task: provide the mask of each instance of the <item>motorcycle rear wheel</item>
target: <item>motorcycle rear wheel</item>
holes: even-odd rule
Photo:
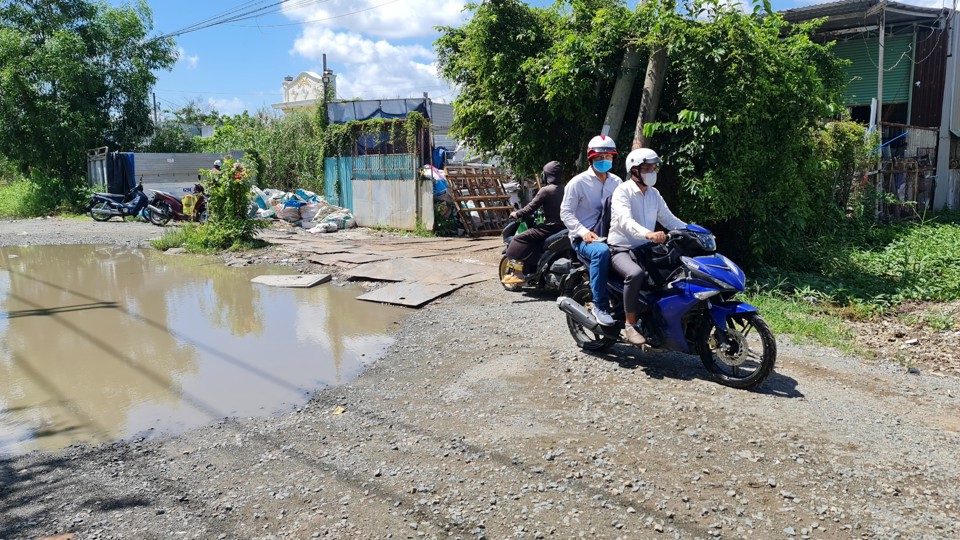
[[[108,221],[114,214],[109,204],[103,201],[99,201],[90,206],[90,215],[95,221],[102,222]]]
[[[511,292],[518,292],[522,290],[523,285],[518,283],[516,284],[507,284],[502,281],[504,277],[514,273],[513,269],[509,267],[509,257],[505,256],[500,260],[499,271],[499,278],[504,289]]]
[[[171,220],[172,213],[167,202],[159,201],[154,205],[160,212],[153,211],[152,209],[148,211],[148,218],[151,223],[157,226],[163,226]]]
[[[566,316],[568,328],[577,345],[584,350],[592,352],[604,352],[610,349],[618,340],[601,332],[598,333],[584,327],[571,316]],[[592,293],[589,281],[585,281],[574,287],[569,297],[576,302],[583,306],[589,311],[593,308]]]
[[[777,354],[775,338],[768,325],[757,312],[731,314],[727,320],[728,329],[727,338],[731,345],[730,351],[723,351],[717,338],[717,329],[710,317],[705,317],[698,333],[697,347],[702,363],[718,382],[724,385],[740,389],[749,389],[760,385],[773,371]]]

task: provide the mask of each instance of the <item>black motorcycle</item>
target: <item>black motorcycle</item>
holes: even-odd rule
[[[142,181],[125,195],[105,193],[96,193],[92,194],[88,210],[92,218],[96,221],[104,222],[117,215],[123,219],[128,216],[137,216],[146,208],[150,201],[144,193]]]
[[[508,223],[501,232],[504,243],[503,251],[504,255],[499,264],[499,277],[504,288],[509,291],[516,292],[528,289],[559,292],[562,288],[565,279],[570,275],[573,268],[578,267],[580,263],[573,249],[566,229],[557,232],[545,239],[542,245],[542,252],[535,269],[525,269],[525,283],[509,284],[503,284],[502,279],[515,271],[509,258],[505,254],[507,248],[520,227],[524,220],[518,219]]]

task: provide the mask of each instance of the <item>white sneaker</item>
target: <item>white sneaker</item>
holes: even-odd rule
[[[611,315],[605,310],[594,306],[592,310],[592,314],[600,325],[605,326],[611,326],[615,324],[615,322]]]
[[[634,345],[638,346],[642,345],[646,343],[644,336],[638,331],[636,327],[630,324],[626,324],[624,332],[628,342]]]

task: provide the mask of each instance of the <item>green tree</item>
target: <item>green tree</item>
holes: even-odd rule
[[[817,150],[817,132],[838,113],[843,67],[826,46],[811,40],[816,25],[789,25],[762,0],[755,0],[752,12],[746,13],[722,0],[647,0],[632,13],[620,2],[561,0],[549,8],[533,8],[518,0],[493,0],[469,6],[474,17],[462,28],[444,28],[436,44],[441,74],[459,87],[453,127],[476,149],[501,155],[518,174],[535,173],[544,162],[557,158],[569,164],[581,153],[586,140],[600,129],[621,60],[629,44],[642,51],[665,46],[671,59],[657,117],[645,127],[653,148],[665,156],[664,182],[659,186],[682,218],[716,227],[724,247],[743,248],[737,255],[749,262],[781,260],[802,235],[823,233],[825,216],[836,216],[833,173],[827,174]],[[640,89],[636,87],[625,117],[637,118]],[[619,140],[621,155],[630,149],[630,140]],[[621,133],[631,133],[636,125],[624,125]]]
[[[494,0],[467,6],[474,12],[471,20],[461,28],[441,27],[442,36],[435,43],[441,75],[458,86],[460,93],[455,102],[454,130],[475,149],[499,155],[519,174],[537,173],[548,160],[561,160],[569,166],[578,158],[590,137],[598,133],[622,56],[624,43],[629,39],[634,15],[621,1],[578,0],[550,8],[534,8],[518,0]]]
[[[186,131],[183,125],[173,122],[165,122],[157,126],[152,137],[150,137],[148,142],[138,146],[138,150],[144,152],[175,153],[189,153],[194,151],[195,146],[194,136]]]
[[[80,0],[0,0],[0,153],[25,171],[30,170],[58,178],[68,185],[77,185],[85,170],[86,149],[106,145],[116,149],[132,149],[143,137],[151,132],[149,92],[156,79],[153,70],[170,68],[177,58],[172,39],[150,39],[146,36],[152,29],[152,16],[145,2],[114,8],[103,2]]]
[[[840,91],[843,85],[842,64],[826,47],[810,40],[815,25],[793,26],[758,3],[751,14],[716,0],[685,3],[685,11],[665,11],[662,19],[671,63],[658,122],[646,126],[656,149],[665,155],[678,177],[679,211],[690,220],[722,224],[720,238],[742,258],[786,263],[804,234],[817,234],[838,214],[833,193],[835,177],[823,173],[822,157],[817,150],[817,133],[840,109]]]
[[[254,157],[257,164],[257,179],[259,186],[291,191],[300,187],[314,191],[323,192],[322,116],[316,113],[292,111],[279,116],[266,111],[260,111],[254,116],[246,112],[232,117],[221,118],[222,123],[209,139],[195,139],[198,151],[226,153],[235,150],[242,150]]]
[[[205,104],[199,99],[189,99],[186,104],[178,109],[163,111],[172,116],[173,121],[185,124],[201,126],[219,126],[222,122],[221,116],[216,108],[209,104]]]

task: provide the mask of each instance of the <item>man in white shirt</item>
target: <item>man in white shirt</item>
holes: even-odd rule
[[[626,321],[625,332],[628,341],[635,345],[642,345],[646,340],[636,327],[639,304],[639,293],[648,275],[640,262],[647,259],[642,252],[667,240],[666,232],[654,230],[658,222],[669,230],[684,227],[685,223],[672,214],[658,190],[652,187],[656,182],[657,170],[661,160],[654,150],[644,148],[633,150],[626,158],[626,168],[629,180],[621,184],[614,192],[611,203],[611,228],[607,242],[613,251],[612,260],[613,269],[624,278],[624,290],[623,301]]]
[[[609,312],[609,303],[606,286],[610,261],[610,249],[602,240],[607,232],[605,222],[610,217],[603,215],[606,201],[622,181],[618,176],[610,172],[613,158],[617,154],[615,142],[609,137],[600,134],[589,141],[587,157],[591,167],[569,180],[565,189],[559,216],[569,231],[572,246],[579,256],[589,262],[590,281],[594,307],[593,314],[599,324],[610,327],[615,322]]]

